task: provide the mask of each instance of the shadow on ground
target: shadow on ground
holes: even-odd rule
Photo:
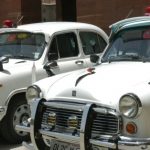
[[[10,144],[4,140],[0,137],[0,150],[27,150],[20,144],[16,145],[12,144]]]

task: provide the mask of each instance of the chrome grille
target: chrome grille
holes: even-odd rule
[[[56,126],[63,127],[67,128],[68,127],[67,122],[69,117],[73,115],[76,115],[77,116],[79,120],[79,124],[77,128],[78,129],[80,129],[80,127],[82,116],[82,112],[73,110],[66,109],[60,108],[62,109],[57,108],[49,107],[50,106],[46,107],[45,111],[44,111],[42,119],[42,126],[46,126],[48,127],[47,121],[47,117],[50,112],[55,112],[57,116]]]
[[[96,116],[93,121],[92,128],[92,135],[113,135],[118,133],[118,129],[119,121],[117,116],[110,114],[103,114],[97,113]]]
[[[88,103],[81,104],[77,103],[65,102],[54,102],[56,103],[50,102],[46,102],[44,105],[42,120],[41,129],[46,130],[53,131],[51,132],[66,133],[71,133],[71,132],[68,126],[68,120],[70,116],[76,116],[78,119],[79,123],[77,127],[78,132],[78,136],[80,132],[80,127],[83,132],[84,125],[85,126],[90,126],[90,128],[87,128],[91,130],[91,137],[92,139],[100,137],[104,135],[109,136],[117,135],[120,131],[121,123],[122,125],[121,119],[116,112],[112,109],[108,108],[98,105],[93,105],[91,104],[90,108],[87,112],[86,106],[87,108]],[[50,127],[50,126],[47,122],[48,114],[52,112],[55,113],[57,117],[56,122],[55,128]],[[88,114],[86,117],[84,116],[85,112]],[[83,121],[81,124],[81,120]],[[92,110],[92,111],[89,110],[93,109]]]

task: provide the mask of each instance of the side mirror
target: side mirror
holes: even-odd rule
[[[9,61],[9,57],[11,56],[7,55],[9,56],[4,56],[0,57],[0,71],[3,71],[4,70],[3,65],[3,63],[8,63]]]
[[[50,61],[52,62],[47,62],[43,67],[43,69],[45,69],[48,75],[49,76],[53,76],[54,75],[53,70],[53,68],[58,67],[57,62],[55,61]]]
[[[95,55],[90,55],[90,61],[93,63],[97,63],[99,59],[99,56],[94,54]]]
[[[51,61],[59,59],[58,58],[58,54],[54,53],[49,53],[48,56],[48,60]]]

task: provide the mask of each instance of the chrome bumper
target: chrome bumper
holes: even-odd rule
[[[116,139],[120,139],[115,143],[111,142],[110,143],[108,139],[107,142],[105,139],[101,140],[96,140],[90,139],[90,143],[95,146],[100,146],[108,148],[122,150],[126,150],[130,149],[131,150],[149,150],[150,148],[150,138],[132,138],[121,136],[120,136]],[[44,136],[42,137],[51,140],[53,138],[60,140],[67,141],[73,141],[79,143],[80,143],[80,137],[76,137],[72,138],[72,136],[69,136],[57,133],[42,131],[40,130],[39,132]],[[16,130],[22,131],[30,133],[31,129],[32,128],[28,127],[17,125],[16,128]],[[23,142],[23,145],[30,150],[37,150],[34,145]],[[35,137],[30,138],[32,139]],[[33,136],[32,134],[31,136]],[[32,142],[34,143],[34,141]]]
[[[26,142],[23,142],[22,145],[28,149],[31,150],[35,150],[33,144],[30,144]]]
[[[133,138],[133,137],[131,138],[122,136],[118,137],[121,139],[119,140],[118,141],[118,149],[125,150],[129,149],[134,150],[150,150],[150,138]]]
[[[29,127],[24,126],[20,125],[16,125],[15,129],[19,131],[21,131],[25,132],[30,133],[31,128]],[[28,149],[31,150],[35,150],[34,146],[33,145],[33,144],[25,142],[23,142],[22,145]]]

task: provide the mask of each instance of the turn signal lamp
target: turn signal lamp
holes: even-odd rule
[[[135,134],[137,131],[137,127],[135,123],[131,122],[127,123],[126,127],[126,131],[130,134]]]

